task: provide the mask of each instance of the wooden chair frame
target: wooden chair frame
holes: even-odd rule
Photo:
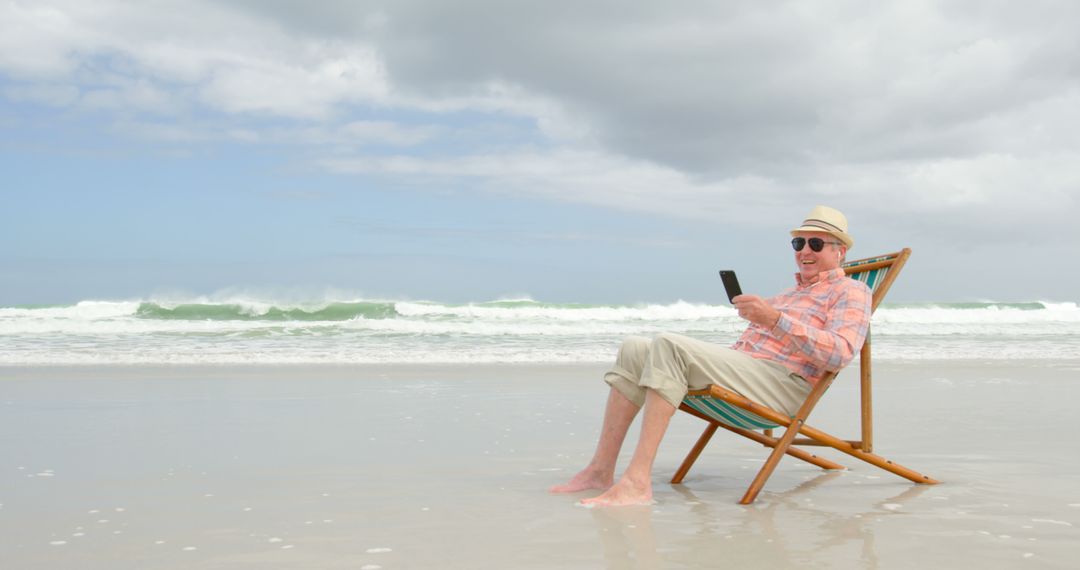
[[[728,389],[715,385],[705,390],[690,391],[687,396],[706,396],[723,401],[786,428],[781,438],[773,437],[772,428],[759,432],[734,426],[711,418],[684,403],[680,406],[680,410],[710,422],[671,480],[673,484],[681,483],[718,428],[723,428],[774,449],[739,502],[743,504],[752,504],[785,453],[825,469],[844,469],[842,465],[810,453],[794,445],[827,446],[917,483],[924,484],[935,484],[939,481],[893,462],[873,453],[872,384],[871,342],[869,331],[860,353],[860,383],[861,437],[857,440],[844,440],[807,425],[806,420],[839,371],[829,372],[811,391],[795,416],[791,417],[754,402]],[[876,310],[911,254],[909,247],[899,252],[846,263],[844,267],[848,275],[889,267],[882,281],[873,288],[871,312]]]

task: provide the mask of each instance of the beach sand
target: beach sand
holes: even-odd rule
[[[592,455],[606,394],[601,365],[483,365],[473,366],[5,368],[0,378],[0,568],[689,568],[740,567],[891,568],[1072,568],[1080,556],[1080,449],[1072,427],[1080,391],[1080,361],[942,362],[878,362],[875,369],[876,452],[944,481],[938,486],[918,486],[828,449],[820,452],[851,469],[828,473],[788,457],[753,506],[736,505],[767,450],[736,437],[719,433],[682,486],[666,483],[703,427],[702,421],[678,413],[656,460],[655,505],[606,509],[575,506],[578,499],[593,494],[551,495],[545,489],[570,477]],[[856,371],[851,368],[833,386],[809,423],[852,439],[857,436]]]

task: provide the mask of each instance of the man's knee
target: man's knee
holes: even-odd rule
[[[623,339],[620,350],[627,351],[634,353],[643,351],[647,351],[650,343],[650,340],[644,337],[638,336],[628,336]]]
[[[624,339],[620,348],[617,360],[620,365],[638,375],[648,355],[650,347],[650,343],[649,339],[638,336],[629,336]]]
[[[664,332],[655,336],[650,345],[649,351],[661,351],[668,354],[672,354],[685,337],[674,333]]]

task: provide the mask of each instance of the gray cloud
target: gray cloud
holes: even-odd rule
[[[686,195],[681,207],[714,216],[724,209],[709,198],[754,193],[763,204],[801,194],[805,201],[834,201],[879,220],[890,211],[939,219],[928,227],[946,237],[963,240],[971,220],[1043,222],[1037,229],[1022,232],[1031,240],[1075,215],[1080,180],[1080,139],[1080,40],[1074,30],[1080,19],[1080,6],[1068,2],[988,3],[979,1],[866,3],[846,2],[803,3],[715,2],[680,3],[678,9],[657,3],[591,2],[571,6],[478,0],[451,3],[405,0],[393,2],[330,2],[301,14],[288,3],[239,2],[233,3],[303,34],[364,40],[376,48],[395,93],[419,101],[470,100],[495,82],[519,89],[522,95],[549,104],[517,109],[551,125],[548,132],[561,144],[620,157],[610,163],[635,161],[680,173],[684,181],[662,200],[669,205]],[[581,189],[556,176],[546,184],[518,173],[521,186],[559,199],[582,200]],[[430,161],[433,173],[447,175],[446,160]],[[594,187],[595,201],[613,203],[604,191]],[[644,202],[642,209],[675,210]]]
[[[1079,49],[1071,26],[1036,26],[1049,18],[1077,22],[1080,10],[1067,3],[1044,3],[1042,16],[1031,16],[1032,7],[997,3],[898,3],[885,6],[838,2],[820,4],[735,2],[682,3],[679,10],[650,3],[600,2],[558,10],[545,3],[526,5],[494,1],[425,2],[405,1],[368,9],[385,17],[383,25],[354,33],[377,46],[396,89],[435,98],[467,95],[488,81],[503,81],[558,101],[570,110],[572,120],[589,122],[600,141],[631,154],[701,172],[724,171],[726,164],[768,165],[778,158],[802,162],[809,149],[820,149],[821,155],[891,158],[899,154],[920,154],[927,142],[966,155],[993,147],[997,141],[958,135],[958,131],[1001,113],[1013,113],[1061,95],[1063,86],[1075,88]],[[341,34],[340,10],[317,11]]]

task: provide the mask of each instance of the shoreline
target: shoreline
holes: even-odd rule
[[[306,362],[265,363],[255,362],[233,363],[197,362],[162,363],[90,363],[68,364],[0,364],[0,373],[39,370],[72,371],[101,369],[118,370],[143,370],[165,372],[173,370],[196,370],[217,369],[241,371],[256,369],[303,369],[308,368],[324,371],[382,371],[396,369],[408,369],[420,372],[444,369],[452,371],[474,368],[485,370],[497,368],[577,368],[607,366],[612,363],[607,360],[596,361],[546,362],[487,361],[483,362],[384,362],[332,363]],[[874,365],[879,366],[952,366],[1008,366],[1012,365],[1067,366],[1080,366],[1080,354],[1073,358],[989,358],[983,357],[961,358],[888,358],[874,357]],[[857,367],[857,358],[845,370]]]

